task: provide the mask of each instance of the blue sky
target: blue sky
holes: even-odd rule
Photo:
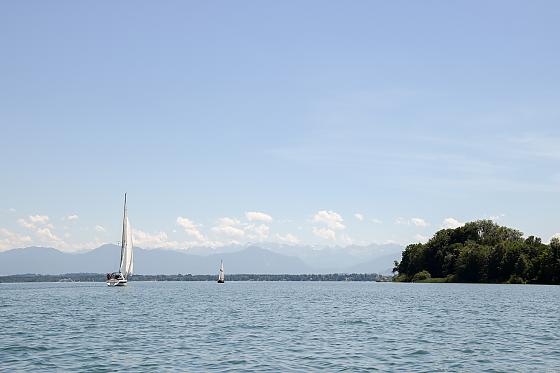
[[[34,244],[74,250],[119,240],[122,194],[129,192],[130,216],[139,245],[174,247],[267,241],[324,245],[381,242],[406,243],[423,240],[442,227],[487,217],[547,240],[560,231],[560,146],[560,51],[556,46],[560,32],[560,4],[555,1],[370,1],[338,2],[310,1],[118,2],[29,1],[0,3],[0,175],[0,250]]]

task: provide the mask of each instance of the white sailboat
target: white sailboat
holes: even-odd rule
[[[223,261],[221,261],[220,269],[219,270],[219,274],[217,282],[220,283],[224,283],[225,281],[224,272]]]
[[[132,230],[128,220],[126,200],[126,194],[125,192],[124,207],[123,222],[121,246],[121,258],[119,272],[107,274],[107,286],[123,286],[127,284],[127,279],[133,272],[133,251]]]

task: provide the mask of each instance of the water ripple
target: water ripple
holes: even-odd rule
[[[0,371],[129,371],[148,372],[205,371],[235,372],[322,371],[493,372],[560,371],[559,287],[547,286],[426,284],[242,282],[224,284],[183,282],[132,282],[127,288],[108,288],[102,284],[69,283],[53,284],[0,284]]]

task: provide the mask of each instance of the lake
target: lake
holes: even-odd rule
[[[40,283],[0,284],[0,371],[135,371],[142,372],[165,371],[272,371],[316,371],[501,372],[560,371],[560,286],[374,283],[346,282],[227,282],[222,285],[211,282],[131,282],[127,288],[109,288],[103,283]]]

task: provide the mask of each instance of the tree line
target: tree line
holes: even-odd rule
[[[234,274],[226,275],[226,282],[229,281],[391,281],[391,276],[387,276],[371,273],[356,273],[348,274],[336,273],[334,274]],[[0,283],[39,282],[104,282],[106,279],[106,274],[90,273],[73,273],[69,274],[53,275],[29,274],[25,274],[4,276],[0,276]],[[197,275],[187,274],[165,275],[134,275],[129,278],[130,281],[217,281],[217,275]]]
[[[490,220],[477,220],[458,228],[439,230],[426,244],[418,243],[408,245],[404,251],[400,262],[395,261],[394,273],[396,281],[436,281],[435,278],[450,282],[518,283],[553,284],[560,284],[560,239],[552,238],[549,244],[543,244],[540,238],[532,236],[523,239],[523,233],[517,230],[499,225]]]

